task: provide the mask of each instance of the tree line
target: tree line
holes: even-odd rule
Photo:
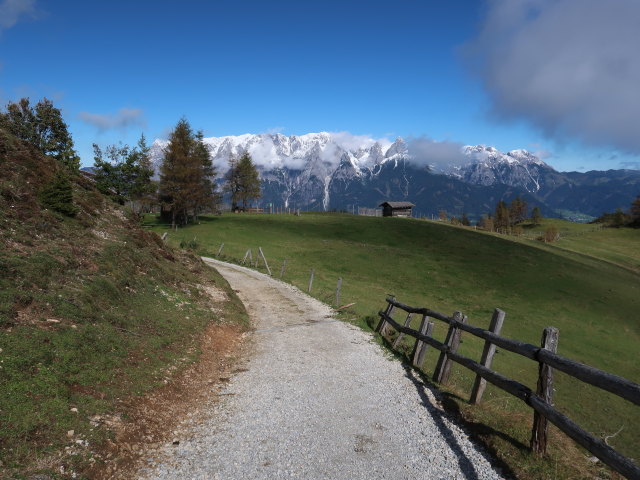
[[[131,204],[137,214],[154,203],[159,205],[162,218],[173,226],[186,224],[202,213],[217,211],[222,200],[222,194],[228,195],[233,211],[244,210],[261,195],[260,180],[257,168],[248,152],[242,153],[238,158],[232,157],[229,161],[229,168],[224,176],[222,192],[218,192],[216,180],[218,173],[205,143],[202,131],[194,132],[188,121],[182,117],[170,133],[167,145],[164,149],[158,179],[154,179],[154,170],[151,163],[150,149],[143,134],[134,147],[125,144],[109,145],[103,148],[93,143],[94,159],[94,176],[97,188],[121,204]],[[25,141],[41,153],[55,159],[61,167],[55,173],[53,179],[40,193],[41,201],[45,206],[69,216],[74,216],[77,210],[73,204],[73,190],[71,177],[80,173],[80,158],[75,149],[71,135],[59,109],[46,98],[32,106],[28,97],[15,102],[9,102],[0,114],[0,127],[21,140]]]

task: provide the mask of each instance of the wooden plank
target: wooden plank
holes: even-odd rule
[[[283,261],[282,268],[281,266],[280,278],[282,279],[284,274],[286,270],[287,257]]]
[[[486,387],[486,380],[477,374],[470,398],[470,403],[477,404],[480,402]],[[496,351],[496,346],[492,343],[488,341],[485,341],[484,347],[481,358],[480,364],[488,368],[491,368],[493,357]],[[496,308],[494,311],[490,324],[489,330],[499,336],[505,317],[505,312]]]
[[[537,412],[545,417],[576,442],[598,458],[604,463],[629,479],[640,480],[640,468],[629,459],[625,457],[608,445],[602,440],[588,433],[578,425],[549,405],[540,398],[532,394],[527,403]]]
[[[499,388],[522,400],[545,417],[571,438],[601,460],[603,462],[629,479],[640,480],[640,469],[629,459],[621,455],[603,441],[591,435],[565,416],[539,398],[526,386],[514,380],[508,378],[481,365],[473,360],[455,353],[449,353],[449,358],[471,370]],[[411,329],[403,327],[383,312],[379,312],[382,318],[399,331],[412,335],[441,351],[447,351],[447,346],[432,338]]]
[[[455,312],[453,315],[453,320],[449,328],[445,342],[445,345],[448,347],[446,351],[441,352],[433,376],[434,381],[443,384],[447,383],[449,377],[452,364],[450,359],[448,357],[449,353],[455,353],[460,343],[461,331],[456,324],[461,323],[466,323],[467,317],[463,316],[461,312]]]
[[[217,256],[221,256],[220,255],[224,247],[224,243],[221,243],[221,244],[217,253]]]
[[[458,323],[457,327],[478,337],[491,342],[499,348],[518,354],[539,362],[543,362],[556,369],[597,387],[615,394],[635,404],[640,406],[640,385],[629,380],[567,358],[528,343],[503,337],[494,333],[472,325]],[[393,299],[386,299],[392,302],[395,306],[408,312],[426,315],[451,324],[454,320],[440,313],[427,308],[417,308],[405,305]]]
[[[250,253],[250,249],[248,249],[243,258],[242,263],[244,265],[248,256]]]
[[[308,289],[308,293],[311,293],[314,276],[314,270],[313,268],[310,272],[310,277]]]
[[[341,276],[338,280],[337,284],[336,293],[336,301],[335,303],[336,307],[340,305],[340,292],[342,284],[342,278]]]
[[[387,319],[392,319],[392,315],[395,307],[392,303],[388,303],[385,312],[379,312],[381,319],[375,331],[379,333],[383,336],[386,331],[386,325]],[[389,299],[386,300],[389,302]]]
[[[428,348],[428,344],[421,340],[416,339],[414,346],[414,350],[412,354],[412,362],[414,367],[421,368]],[[420,329],[420,333],[431,338],[434,326],[434,322],[430,321],[428,316],[423,315],[421,322]]]
[[[161,240],[166,241],[167,235],[168,237],[168,232],[164,232],[161,237]]]
[[[548,426],[546,417],[537,411],[534,411],[534,417],[531,440],[530,442],[532,450],[539,455],[546,453],[547,442],[548,438]],[[553,407],[553,368],[542,362],[539,365],[539,374],[536,393],[539,398],[549,405]],[[541,343],[541,347],[554,353],[557,352],[559,332],[557,328],[551,327],[546,327],[543,332]]]
[[[399,346],[402,339],[405,335],[405,333],[401,332],[400,331],[397,337],[392,346],[393,349],[395,349]],[[413,313],[408,313],[404,323],[404,327],[409,327],[412,317]]]
[[[261,247],[258,248],[259,254],[261,256],[266,268],[269,275],[270,276],[272,276],[272,274],[267,262],[266,258],[261,248]]]

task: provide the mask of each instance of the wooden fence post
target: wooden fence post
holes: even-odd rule
[[[454,322],[450,325],[445,342],[445,344],[448,348],[448,352],[455,353],[460,345],[460,340],[462,331],[456,326],[456,322],[466,323],[467,317],[463,316],[461,312],[455,312],[453,315]],[[443,384],[447,383],[450,373],[451,367],[453,362],[448,357],[446,352],[441,352],[432,378],[437,382]]]
[[[401,341],[404,336],[404,333],[400,332],[397,337],[392,346],[393,350],[394,349],[399,345]],[[409,327],[411,321],[412,315],[412,313],[408,313],[408,314],[405,320],[404,325],[405,327]]]
[[[161,237],[162,242],[163,241],[166,241],[167,235],[168,237],[168,232],[164,232]]]
[[[546,452],[547,442],[547,433],[548,425],[546,417],[534,410],[534,418],[531,441],[531,448],[536,454],[541,455]],[[547,404],[553,406],[553,369],[542,361],[539,365],[539,374],[536,394]],[[554,327],[546,327],[543,332],[541,344],[542,348],[557,353],[559,330]]]
[[[259,252],[260,256],[261,256],[266,268],[269,275],[270,276],[272,276],[272,274],[267,262],[267,261],[261,248],[261,247],[258,248]],[[257,265],[257,260],[256,262],[256,267]]]
[[[336,307],[340,306],[340,293],[342,282],[342,277],[339,277],[337,284],[336,293]]]
[[[285,258],[282,265],[280,274],[280,278],[282,279],[286,269],[286,265],[287,259]]]
[[[416,340],[414,345],[414,349],[412,355],[412,362],[414,367],[420,368],[423,363],[426,352],[428,348],[428,344],[420,340]],[[432,332],[434,327],[434,322],[429,321],[429,316],[423,315],[421,322],[420,329],[420,333],[427,336],[432,336]]]
[[[374,331],[379,332],[383,337],[386,331],[386,323],[387,323],[384,317],[381,317],[380,321],[378,325]],[[388,317],[391,317],[393,313],[394,307],[395,306],[390,303],[389,302],[384,312]],[[395,297],[391,297],[391,299],[395,300]]]
[[[250,253],[250,249],[248,249],[243,258],[242,263],[244,265],[246,261],[246,260]]]
[[[310,272],[310,277],[308,289],[308,293],[311,293],[314,276],[314,270],[313,268]]]
[[[221,244],[217,253],[217,256],[221,256],[220,255],[223,249],[224,245],[224,243],[221,243]]]
[[[477,404],[480,402],[486,387],[486,380],[477,374],[476,377],[470,399],[470,403]],[[491,368],[493,357],[496,351],[496,346],[492,343],[486,340],[482,354],[480,364],[488,368]],[[496,308],[494,312],[490,323],[489,330],[499,336],[505,317],[505,312]]]

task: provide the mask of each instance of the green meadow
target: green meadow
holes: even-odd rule
[[[337,279],[343,277],[340,305],[355,303],[340,313],[344,319],[368,328],[377,323],[377,312],[385,306],[385,298],[389,293],[405,304],[429,307],[447,314],[459,310],[469,317],[469,323],[487,328],[494,308],[507,312],[502,335],[539,345],[543,328],[555,325],[560,331],[559,354],[636,381],[640,381],[638,312],[640,308],[640,230],[593,230],[593,226],[560,222],[561,240],[549,245],[524,237],[510,237],[423,220],[311,213],[300,216],[231,214],[201,217],[200,223],[168,233],[168,241],[175,246],[191,244],[200,255],[216,256],[221,244],[225,243],[219,258],[239,263],[250,247],[254,260],[261,246],[275,277],[279,277],[284,259],[287,267],[283,280],[307,290],[311,269],[315,271],[312,295],[328,303],[334,303]],[[623,454],[640,459],[639,409],[630,403],[560,374],[556,375],[556,406],[592,433],[604,437],[616,434],[607,441]],[[474,376],[458,365],[446,390],[455,404],[479,423],[488,424],[487,443],[507,457],[528,457],[530,409],[489,385],[481,408],[471,409],[466,404]],[[492,368],[535,389],[537,366],[533,361],[500,350]],[[482,342],[465,333],[460,353],[479,359]],[[549,467],[535,463],[522,467],[520,474],[534,478],[550,478]],[[432,373],[437,357],[431,350],[423,366],[426,377]],[[152,216],[146,221],[157,234],[168,230]],[[442,340],[446,333],[446,325],[437,321],[433,335]],[[559,458],[564,455],[562,448],[554,454]],[[408,341],[403,351],[411,350]],[[532,236],[533,228],[524,230]],[[265,270],[261,261],[257,269]]]

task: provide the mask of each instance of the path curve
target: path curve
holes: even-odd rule
[[[252,334],[251,353],[240,373],[232,378],[202,423],[186,427],[179,444],[163,446],[139,473],[139,479],[346,479],[497,479],[504,478],[491,465],[487,457],[440,409],[431,391],[401,363],[392,359],[362,330],[334,319],[330,308],[291,286],[250,269],[205,258],[227,279],[247,308],[256,329]]]

